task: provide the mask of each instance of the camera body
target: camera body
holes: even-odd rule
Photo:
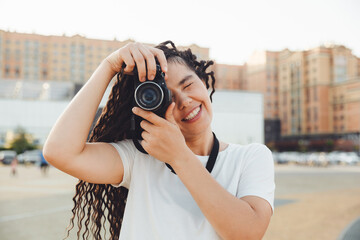
[[[165,80],[165,74],[163,73],[159,64],[156,64],[156,74],[153,80],[147,80],[144,82],[140,82],[138,78],[138,74],[135,68],[134,73],[134,102],[133,100],[134,106],[139,107],[147,111],[151,111],[159,116],[164,118],[167,108],[171,104],[172,100],[171,91],[167,88]],[[136,139],[142,139],[141,134],[143,130],[140,126],[140,122],[144,119],[136,115],[133,115],[134,119],[132,122],[131,130],[134,131]]]

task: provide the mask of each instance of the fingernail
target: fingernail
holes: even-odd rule
[[[153,75],[152,74],[149,78],[149,80],[153,80],[155,76]]]
[[[166,73],[167,70],[167,67],[166,65],[163,69]]]
[[[143,76],[141,79],[142,82],[145,82],[146,80],[145,76],[144,78]]]
[[[136,107],[133,107],[132,110],[133,113],[137,112],[136,111]]]

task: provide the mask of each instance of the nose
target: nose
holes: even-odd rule
[[[176,96],[176,100],[177,100],[176,104],[178,105],[180,110],[181,110],[187,107],[191,104],[192,100],[188,95],[184,94],[180,94]]]

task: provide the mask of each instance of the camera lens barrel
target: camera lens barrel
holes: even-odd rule
[[[153,111],[160,107],[163,101],[164,97],[164,93],[160,86],[156,83],[151,81],[147,81],[142,83],[136,88],[134,95],[135,100],[137,105],[143,109],[149,111]]]

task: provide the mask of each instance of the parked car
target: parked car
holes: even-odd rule
[[[328,156],[329,164],[333,165],[337,165],[341,163],[341,152],[337,151],[333,151],[329,153],[328,152]]]
[[[30,164],[35,164],[40,163],[41,159],[40,153],[41,155],[41,150],[28,150],[23,153],[18,155],[18,159],[19,163]]]
[[[15,151],[9,150],[5,150],[0,152],[0,162],[1,162],[6,165],[12,164],[10,163],[14,160],[13,159],[17,157],[17,155]]]
[[[274,163],[278,163],[279,153],[275,151],[272,151],[272,154]]]
[[[298,158],[297,164],[300,165],[305,165],[305,166],[309,164],[308,161],[309,157],[311,154],[312,153],[305,152],[304,153],[300,153],[299,160]]]
[[[289,161],[288,152],[280,152],[277,157],[277,163],[280,164],[285,164],[289,163]]]
[[[359,163],[360,161],[360,157],[354,152],[346,152],[345,154],[345,158],[343,159],[343,163],[347,165],[355,165]]]
[[[324,167],[328,166],[329,162],[327,154],[324,152],[312,152],[314,153],[310,153],[307,159],[307,162],[309,166],[319,166]]]

